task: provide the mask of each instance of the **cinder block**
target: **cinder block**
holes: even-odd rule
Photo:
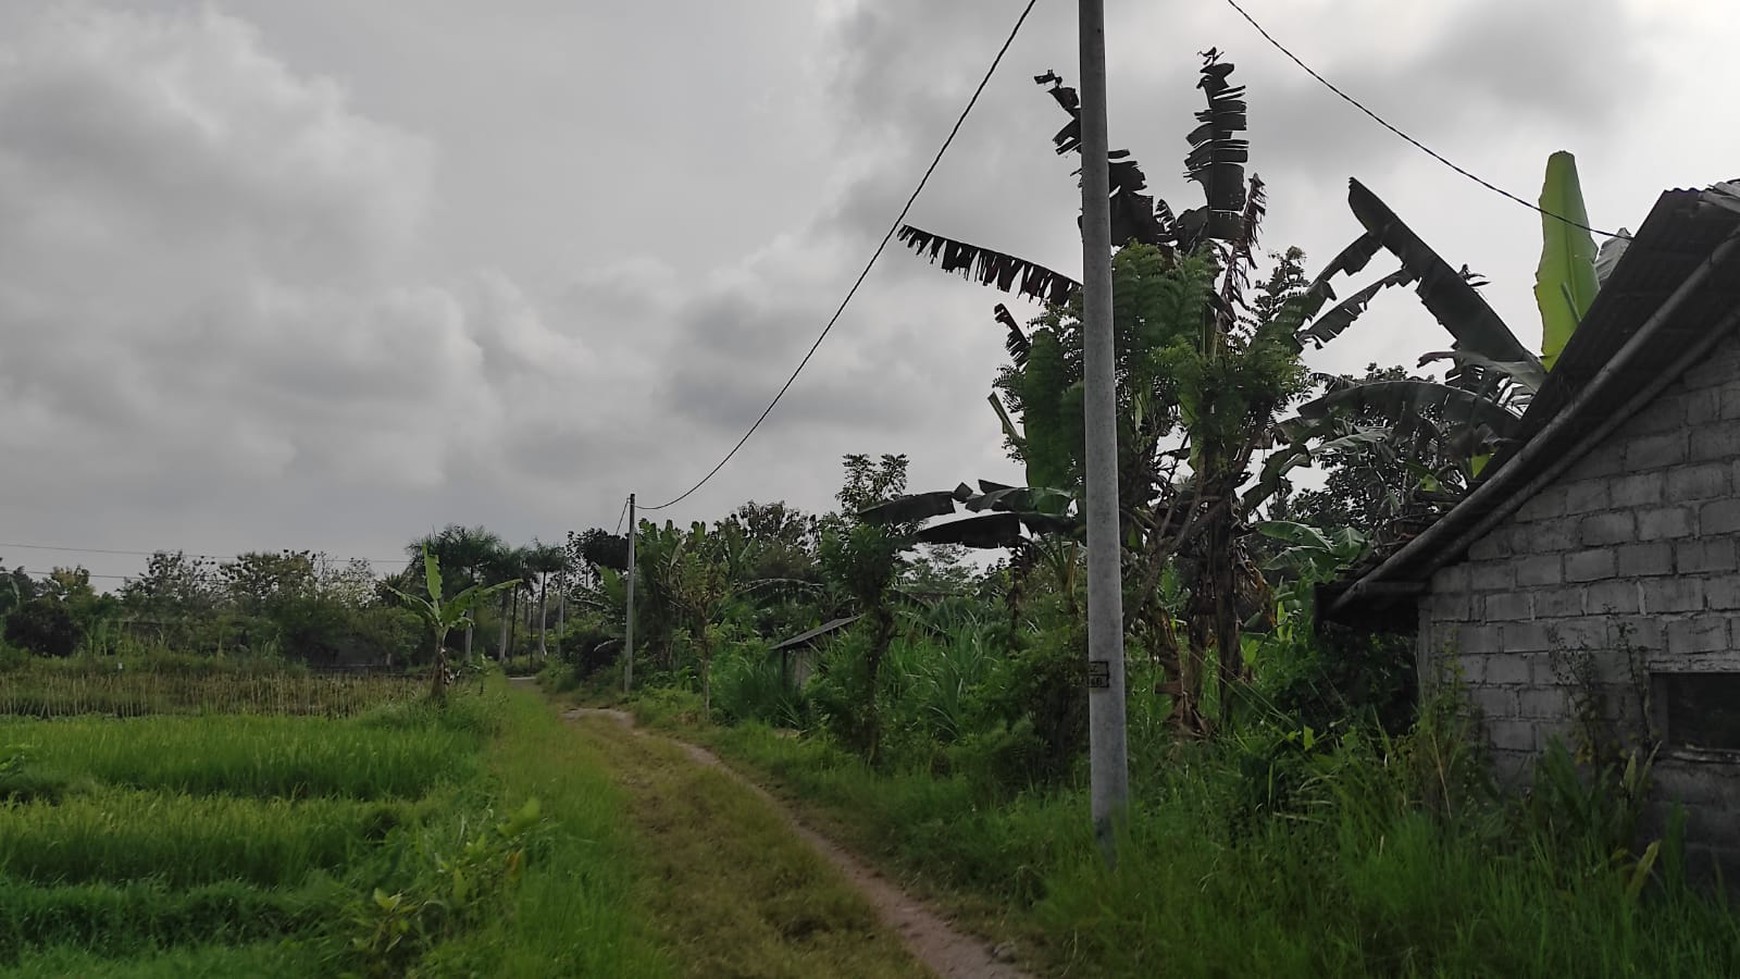
[[[1683,400],[1685,411],[1685,419],[1688,424],[1694,426],[1705,424],[1718,420],[1721,416],[1721,397],[1726,385],[1721,388],[1703,388],[1687,392]]]
[[[1698,527],[1701,534],[1709,535],[1735,533],[1740,530],[1740,499],[1724,499],[1703,504],[1698,510]]]
[[[1565,516],[1516,525],[1519,541],[1515,549],[1519,553],[1544,553],[1571,550],[1579,546],[1578,537],[1579,517]]]
[[[1595,478],[1564,484],[1565,494],[1565,513],[1570,514],[1588,513],[1606,509],[1610,506],[1608,478]]]
[[[1630,507],[1656,505],[1662,501],[1666,479],[1665,470],[1620,476],[1613,479],[1609,487],[1609,495],[1612,505]]]
[[[1469,698],[1471,705],[1478,709],[1488,718],[1510,718],[1516,716],[1517,707],[1516,692],[1514,688],[1493,685],[1492,672],[1493,662],[1488,662],[1488,680],[1483,684],[1471,686],[1469,690]],[[1526,678],[1526,665],[1524,672]]]
[[[1466,563],[1460,563],[1440,568],[1432,577],[1430,585],[1433,593],[1467,590],[1468,584],[1468,567]]]
[[[1456,651],[1464,655],[1484,655],[1499,652],[1501,648],[1497,626],[1479,622],[1457,627],[1455,631],[1455,643]]]
[[[1641,608],[1641,591],[1639,582],[1628,578],[1619,578],[1612,580],[1595,582],[1588,585],[1585,594],[1585,605],[1591,613],[1615,613],[1626,614],[1639,612]],[[1537,597],[1537,615],[1539,602]]]
[[[1565,580],[1571,582],[1581,582],[1613,577],[1617,570],[1616,551],[1611,548],[1595,548],[1567,553],[1564,558],[1564,572]]]
[[[1725,420],[1740,419],[1740,383],[1730,381],[1719,387],[1720,407],[1721,417]]]
[[[1470,588],[1474,591],[1491,591],[1508,590],[1514,588],[1516,583],[1515,562],[1509,560],[1474,561],[1468,564]]]
[[[1730,576],[1711,577],[1704,581],[1705,608],[1722,610],[1731,609],[1740,609],[1740,577]]]
[[[1510,553],[1506,540],[1494,533],[1490,533],[1473,542],[1468,549],[1467,556],[1470,560],[1479,561],[1490,561],[1508,557]]]
[[[1641,595],[1641,612],[1653,615],[1698,611],[1704,608],[1703,582],[1695,578],[1667,577],[1656,577],[1642,580],[1639,584]]]
[[[1434,621],[1466,621],[1471,618],[1470,597],[1467,592],[1457,591],[1431,594],[1428,604],[1430,617]]]
[[[1579,542],[1585,546],[1597,546],[1607,544],[1625,543],[1638,539],[1633,513],[1629,510],[1619,510],[1591,514],[1583,518],[1579,526]]]
[[[1678,538],[1692,535],[1695,531],[1695,510],[1687,505],[1667,507],[1638,509],[1635,513],[1638,540],[1645,541]],[[1651,475],[1662,476],[1657,473]]]
[[[1518,692],[1518,712],[1521,717],[1537,719],[1556,719],[1564,717],[1569,712],[1567,691],[1559,687],[1546,687],[1542,688],[1530,688]]]
[[[1735,539],[1731,537],[1708,537],[1681,540],[1674,543],[1676,573],[1683,575],[1696,573],[1733,571],[1740,567]]]
[[[1740,421],[1721,421],[1703,424],[1689,430],[1689,458],[1696,461],[1733,459],[1740,456]]]
[[[1518,521],[1534,521],[1566,515],[1566,492],[1563,486],[1550,486],[1536,494],[1519,507],[1514,517]]]
[[[1707,462],[1702,464],[1680,467],[1666,471],[1665,499],[1671,503],[1701,501],[1728,496],[1730,492],[1729,477],[1729,465],[1717,462]],[[1694,442],[1698,433],[1694,433]]]
[[[1520,587],[1560,584],[1563,579],[1563,559],[1558,553],[1538,556],[1520,558],[1513,560],[1515,582]]]
[[[1543,588],[1535,590],[1533,600],[1535,616],[1539,619],[1559,618],[1583,614],[1585,608],[1584,597],[1587,586],[1575,584],[1575,586],[1556,588]]]
[[[1532,618],[1533,613],[1530,593],[1524,591],[1493,592],[1484,596],[1484,607],[1483,614],[1486,621],[1493,622],[1524,620]]]
[[[1606,648],[1609,643],[1609,620],[1606,616],[1597,614],[1567,619],[1555,622],[1552,627],[1552,641],[1557,648],[1567,649],[1598,650]]]
[[[1624,444],[1624,466],[1627,471],[1634,472],[1663,468],[1680,464],[1687,460],[1687,434],[1683,431],[1674,431],[1662,434],[1638,436]]]
[[[1624,545],[1616,549],[1618,574],[1622,576],[1651,576],[1672,574],[1674,570],[1672,547],[1667,541]]]
[[[1533,652],[1543,652],[1552,648],[1552,628],[1547,622],[1533,621],[1503,622],[1500,627],[1500,642],[1505,654]],[[1518,682],[1495,680],[1491,682]]]
[[[1728,623],[1726,617],[1710,616],[1699,616],[1670,620],[1666,626],[1666,653],[1676,656],[1719,651],[1728,647]]]
[[[1664,627],[1662,619],[1653,615],[1640,615],[1617,619],[1611,624],[1610,633],[1615,643],[1627,643],[1639,650],[1661,650],[1665,648]]]
[[[1536,747],[1536,725],[1530,721],[1498,719],[1488,719],[1487,724],[1488,735],[1494,748],[1501,751],[1533,751]]]

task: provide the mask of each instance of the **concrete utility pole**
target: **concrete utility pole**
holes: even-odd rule
[[[1115,353],[1112,323],[1112,285],[1104,9],[1103,0],[1079,0],[1080,31],[1083,278],[1085,351],[1084,380],[1085,393],[1088,622],[1088,676],[1091,810],[1096,837],[1109,864],[1115,862],[1115,830],[1128,808],[1128,782],[1117,439]]]
[[[628,499],[628,550],[626,592],[626,605],[624,693],[630,692],[632,684],[634,653],[634,602],[637,525],[635,495],[631,493]]]

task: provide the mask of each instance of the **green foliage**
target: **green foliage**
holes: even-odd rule
[[[464,820],[451,835],[426,830],[408,844],[412,850],[398,865],[399,873],[409,878],[391,893],[379,886],[349,909],[349,937],[344,961],[358,976],[387,978],[407,975],[429,952],[493,919],[509,907],[510,889],[519,880],[532,838],[541,821],[541,807],[534,797],[505,819],[497,820],[487,812],[476,825]]]
[[[29,600],[11,611],[5,618],[4,635],[7,642],[17,647],[45,656],[64,657],[72,655],[83,639],[83,629],[62,600],[46,596]]]
[[[1543,324],[1541,362],[1549,371],[1594,299],[1599,287],[1595,264],[1598,250],[1587,227],[1589,223],[1573,154],[1559,150],[1548,157],[1541,196],[1543,246],[1534,289]]]

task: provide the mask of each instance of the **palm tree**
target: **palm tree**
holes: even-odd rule
[[[569,555],[565,548],[553,545],[546,545],[535,539],[528,551],[526,565],[528,571],[536,576],[538,585],[538,638],[540,659],[547,659],[548,592],[550,575],[564,575],[569,566]]]
[[[497,660],[505,660],[509,656],[519,590],[525,586],[527,548],[507,545],[498,541],[482,570],[484,580],[490,583],[513,581],[517,583],[516,587],[503,589],[499,593],[499,632],[496,654]]]
[[[469,528],[458,524],[450,524],[446,528],[411,543],[406,550],[412,557],[411,572],[420,576],[424,551],[434,556],[440,565],[449,570],[448,588],[455,593],[482,582],[484,570],[503,544],[499,536],[482,527]],[[471,662],[475,627],[475,605],[465,607],[465,627],[462,650],[464,661]]]

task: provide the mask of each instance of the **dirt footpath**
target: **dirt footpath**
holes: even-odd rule
[[[578,707],[563,713],[568,720],[606,720],[636,735],[677,745],[694,763],[719,772],[751,791],[815,852],[832,864],[871,906],[880,921],[898,937],[911,955],[943,979],[1031,979],[1030,975],[1004,959],[988,943],[955,929],[948,921],[842,847],[799,822],[789,809],[773,796],[723,764],[717,757],[704,748],[635,729],[632,717],[623,711]]]

